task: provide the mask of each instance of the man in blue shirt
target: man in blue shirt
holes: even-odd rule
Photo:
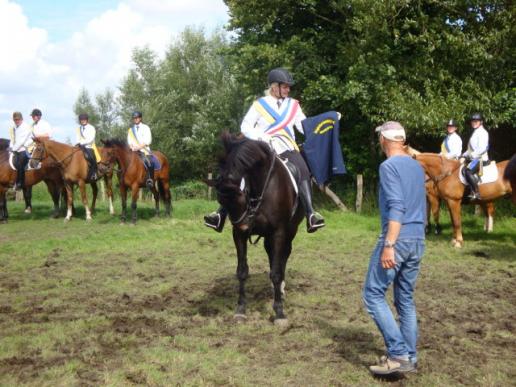
[[[404,128],[397,122],[389,121],[377,128],[380,145],[387,158],[380,166],[379,172],[380,178],[379,203],[382,231],[375,249],[371,257],[363,291],[363,299],[367,310],[377,325],[383,336],[387,351],[386,355],[381,358],[379,364],[370,367],[371,372],[377,375],[384,375],[414,371],[416,367],[417,320],[413,296],[416,281],[424,250],[426,203],[425,178],[424,171],[417,161],[408,156],[403,147],[406,137]],[[386,291],[392,283],[394,288],[394,302],[399,318],[399,325],[396,321],[385,299]]]

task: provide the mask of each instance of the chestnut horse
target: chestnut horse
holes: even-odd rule
[[[225,151],[220,161],[220,171],[218,179],[207,181],[208,185],[216,187],[218,201],[228,212],[228,216],[233,225],[233,238],[236,248],[238,261],[237,272],[239,283],[239,296],[235,316],[237,320],[245,319],[246,307],[245,284],[249,271],[247,260],[247,242],[253,234],[264,238],[264,246],[269,258],[270,276],[274,289],[273,309],[275,313],[274,322],[278,325],[286,324],[287,320],[283,310],[283,301],[282,296],[287,262],[292,250],[292,242],[296,235],[298,226],[304,216],[302,207],[297,205],[297,196],[286,168],[278,157],[265,142],[256,141],[225,133],[221,136]],[[243,178],[247,184],[243,191],[240,185]]]
[[[440,235],[442,231],[442,228],[439,221],[440,217],[440,209],[441,199],[435,183],[429,176],[425,184],[427,197],[427,224],[425,230],[427,234],[432,231],[431,217],[433,218],[435,225],[435,229],[434,231],[435,235]],[[489,202],[481,203],[480,204],[485,216],[484,227],[484,231],[488,232],[488,233],[493,231],[494,202],[490,201]]]
[[[110,165],[117,163],[119,167],[119,180],[122,209],[121,220],[124,224],[126,220],[127,204],[127,189],[131,189],[132,199],[131,205],[132,213],[132,223],[135,224],[137,219],[137,202],[140,188],[145,187],[146,170],[143,162],[137,152],[133,152],[124,141],[113,139],[103,141],[104,146],[101,151],[102,161]],[[158,160],[161,166],[159,170],[154,170],[154,181],[158,184],[151,189],[155,202],[155,215],[159,217],[159,202],[160,196],[165,205],[165,212],[168,217],[171,213],[171,198],[169,177],[170,169],[168,161],[165,155],[157,150],[152,153]],[[111,188],[109,183],[108,188],[108,196]]]
[[[82,202],[85,208],[87,222],[92,219],[91,215],[95,208],[96,200],[98,192],[98,188],[95,181],[87,181],[88,169],[88,164],[80,147],[74,146],[47,139],[42,139],[34,138],[35,148],[30,162],[31,166],[39,161],[43,161],[49,158],[55,162],[58,166],[65,185],[67,196],[67,214],[65,218],[65,222],[70,221],[73,213],[73,186],[77,184],[80,190]],[[92,201],[91,210],[88,204],[86,190],[86,183],[91,183],[93,197]],[[103,173],[103,168],[99,167],[99,173]]]
[[[52,215],[53,219],[59,217],[59,201],[63,186],[63,181],[57,165],[49,159],[42,163],[40,168],[36,169],[28,170],[25,175],[25,187],[23,191],[26,207],[25,212],[29,214],[32,210],[31,195],[33,186],[41,181],[45,182],[54,204],[54,209]],[[8,216],[6,193],[9,188],[13,186],[16,178],[17,172],[10,167],[9,162],[9,152],[7,149],[9,145],[9,140],[4,139],[0,139],[0,222],[3,223],[7,222]]]
[[[454,230],[453,235],[452,244],[456,247],[462,247],[463,243],[461,220],[461,203],[464,195],[465,187],[460,180],[459,173],[461,163],[457,160],[450,160],[441,155],[432,153],[421,153],[419,154],[409,151],[416,160],[420,162],[426,173],[432,180],[437,188],[440,197],[447,202],[450,213]],[[511,186],[508,181],[504,179],[504,171],[508,161],[497,162],[498,174],[498,179],[494,182],[480,185],[479,190],[482,200],[478,201],[472,201],[471,204],[477,204],[484,205],[496,199],[512,192]],[[488,214],[488,229],[492,227],[492,214]]]
[[[512,188],[512,200],[515,205],[516,203],[516,154],[510,159],[509,163],[506,168],[504,176],[510,183]]]

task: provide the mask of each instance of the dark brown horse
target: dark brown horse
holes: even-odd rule
[[[516,153],[510,160],[505,170],[504,178],[508,180],[510,182],[512,189],[512,200],[515,205],[516,203]]]
[[[49,159],[42,163],[40,168],[36,169],[28,170],[25,175],[25,188],[23,191],[26,207],[25,212],[29,214],[32,210],[31,195],[33,186],[41,181],[45,182],[54,204],[54,210],[51,216],[55,218],[59,216],[59,201],[64,183],[56,164]],[[8,215],[6,195],[7,190],[14,185],[17,173],[9,164],[9,151],[8,153],[9,140],[4,139],[0,139],[0,222],[4,223],[8,220]]]
[[[433,180],[441,198],[446,201],[449,209],[454,229],[452,243],[456,247],[462,247],[464,242],[462,236],[461,213],[461,203],[463,199],[465,187],[459,179],[460,162],[456,160],[450,160],[441,155],[430,153],[415,153],[408,149],[414,158],[419,161],[425,170],[426,174]],[[512,192],[509,182],[503,178],[505,168],[509,161],[497,162],[498,174],[498,179],[494,182],[480,185],[479,189],[482,200],[470,202],[473,204],[485,205],[500,197]],[[488,214],[488,220],[487,229],[492,228],[492,214]]]
[[[292,242],[296,235],[299,224],[303,218],[303,210],[297,203],[297,196],[286,169],[282,162],[270,149],[266,143],[239,137],[226,133],[221,136],[225,151],[220,161],[220,173],[218,178],[207,183],[216,188],[219,203],[226,209],[233,226],[233,239],[236,247],[238,260],[237,275],[239,282],[239,295],[235,318],[240,319],[245,318],[246,307],[245,284],[249,271],[247,260],[247,242],[251,235],[257,235],[264,238],[264,246],[269,258],[270,276],[274,289],[273,309],[275,313],[275,323],[281,325],[287,322],[283,309],[283,301],[282,296],[287,262],[292,250]],[[246,187],[242,191],[239,185],[244,178]]]
[[[92,220],[91,215],[95,208],[96,200],[98,192],[98,188],[95,181],[87,181],[88,171],[88,164],[80,148],[48,139],[41,139],[35,138],[35,148],[30,162],[32,166],[39,161],[43,161],[48,158],[58,165],[66,189],[67,197],[67,214],[64,221],[70,221],[73,213],[73,186],[77,184],[80,190],[82,202],[85,208],[86,216],[86,220]],[[86,183],[91,183],[93,197],[92,201],[91,210],[88,204],[86,190]],[[99,173],[103,174],[103,168],[99,168]]]
[[[131,188],[132,198],[131,206],[132,212],[132,224],[136,223],[137,217],[137,202],[140,188],[145,187],[145,183],[146,171],[143,162],[137,152],[132,152],[124,141],[113,139],[103,141],[104,146],[101,151],[102,161],[111,165],[117,162],[119,169],[119,180],[122,205],[122,211],[121,218],[122,222],[126,222],[127,202],[127,190]],[[160,196],[165,205],[165,212],[168,217],[171,213],[171,198],[169,177],[170,169],[168,161],[165,155],[157,150],[152,153],[158,160],[161,166],[159,170],[154,170],[154,180],[157,184],[157,190],[155,186],[151,189],[155,202],[155,214],[159,217],[159,202]],[[109,193],[110,188],[108,188],[108,197]]]

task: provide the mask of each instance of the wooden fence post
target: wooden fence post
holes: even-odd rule
[[[341,210],[345,212],[349,211],[347,207],[345,205],[333,191],[326,185],[318,185],[315,180],[316,179],[312,178],[312,182],[313,182],[318,186],[319,190],[328,196]]]
[[[212,187],[210,186],[208,186],[208,191],[207,196],[208,200],[211,200],[212,198]],[[212,180],[212,174],[210,171],[208,174],[208,180]]]
[[[356,206],[356,212],[359,213],[361,212],[363,199],[363,175],[358,173],[357,178],[357,187]]]

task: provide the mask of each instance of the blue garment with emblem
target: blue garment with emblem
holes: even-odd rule
[[[346,173],[341,147],[339,141],[339,120],[337,112],[331,111],[313,117],[309,117],[302,121],[305,137],[305,141],[303,147],[303,151],[309,167],[312,174],[319,185],[325,184],[332,176]]]

